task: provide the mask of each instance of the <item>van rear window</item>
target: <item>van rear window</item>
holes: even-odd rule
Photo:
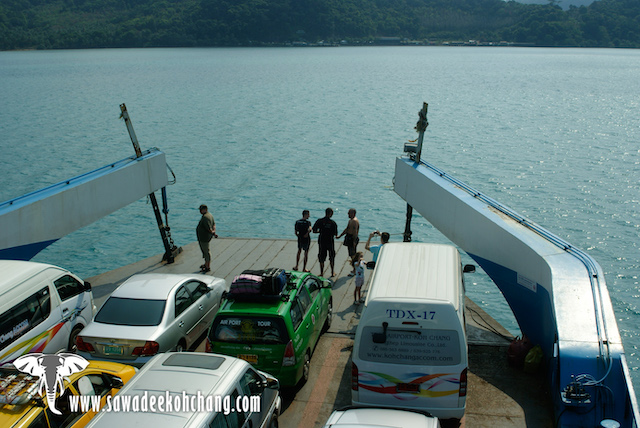
[[[259,344],[282,344],[287,343],[289,339],[283,319],[278,317],[254,317],[220,316],[215,319],[209,334],[209,339],[212,341],[234,343]]]
[[[360,360],[375,362],[414,365],[447,366],[461,364],[461,354],[458,331],[452,330],[443,330],[429,329],[425,330],[388,328],[385,335],[382,327],[368,326],[362,330],[359,348],[359,356]]]

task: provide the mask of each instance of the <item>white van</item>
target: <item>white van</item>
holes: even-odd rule
[[[463,418],[466,403],[468,358],[465,319],[465,290],[460,255],[454,246],[417,243],[387,243],[382,248],[371,281],[364,308],[356,332],[352,357],[352,404],[360,406],[383,406],[422,409],[441,419]],[[474,267],[470,264],[464,271],[473,271]]]
[[[7,364],[24,354],[32,352],[55,353],[61,350],[75,350],[75,336],[91,321],[96,310],[90,284],[82,280],[65,269],[51,265],[26,261],[0,260],[0,365]]]

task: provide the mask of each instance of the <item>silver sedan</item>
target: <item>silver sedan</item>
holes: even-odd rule
[[[117,288],[106,301],[94,318],[80,333],[76,341],[78,354],[88,359],[115,361],[137,366],[141,366],[159,352],[174,351],[188,350],[205,332],[219,309],[222,293],[227,290],[225,280],[206,275],[190,274],[141,274],[132,276]]]

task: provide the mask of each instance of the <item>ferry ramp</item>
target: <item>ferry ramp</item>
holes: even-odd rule
[[[528,374],[507,365],[506,351],[512,337],[509,332],[472,301],[467,299],[467,329],[469,340],[469,369],[467,407],[465,417],[459,422],[443,421],[443,427],[554,427],[551,404],[543,375]],[[354,335],[362,306],[353,306],[354,277],[347,277],[352,268],[347,263],[347,249],[337,242],[336,269],[333,290],[334,312],[331,328],[321,337],[312,357],[310,380],[304,385],[282,391],[283,403],[280,425],[285,428],[322,427],[333,410],[350,404],[351,396],[351,356]],[[234,238],[219,238],[211,241],[212,259],[210,275],[223,278],[229,283],[244,270],[271,267],[290,269],[294,266],[298,241],[283,239]],[[172,265],[162,262],[162,254],[87,279],[93,286],[96,304],[99,308],[115,288],[134,273],[199,273],[202,258],[197,241],[184,246]],[[309,262],[307,266],[314,274],[321,274],[317,258],[317,243],[313,242],[309,251]],[[367,292],[372,271],[367,271],[363,292]],[[204,351],[204,340],[195,350]],[[325,267],[325,275],[330,274],[328,260]]]

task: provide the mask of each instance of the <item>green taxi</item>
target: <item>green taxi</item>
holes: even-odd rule
[[[300,381],[306,382],[309,376],[310,360],[314,349],[322,332],[330,327],[333,309],[331,286],[333,282],[309,273],[290,271],[287,276],[288,280],[279,297],[274,299],[254,300],[249,301],[228,298],[223,301],[209,331],[206,343],[207,352],[219,353],[244,359],[260,370],[274,375],[282,386],[294,386]]]

